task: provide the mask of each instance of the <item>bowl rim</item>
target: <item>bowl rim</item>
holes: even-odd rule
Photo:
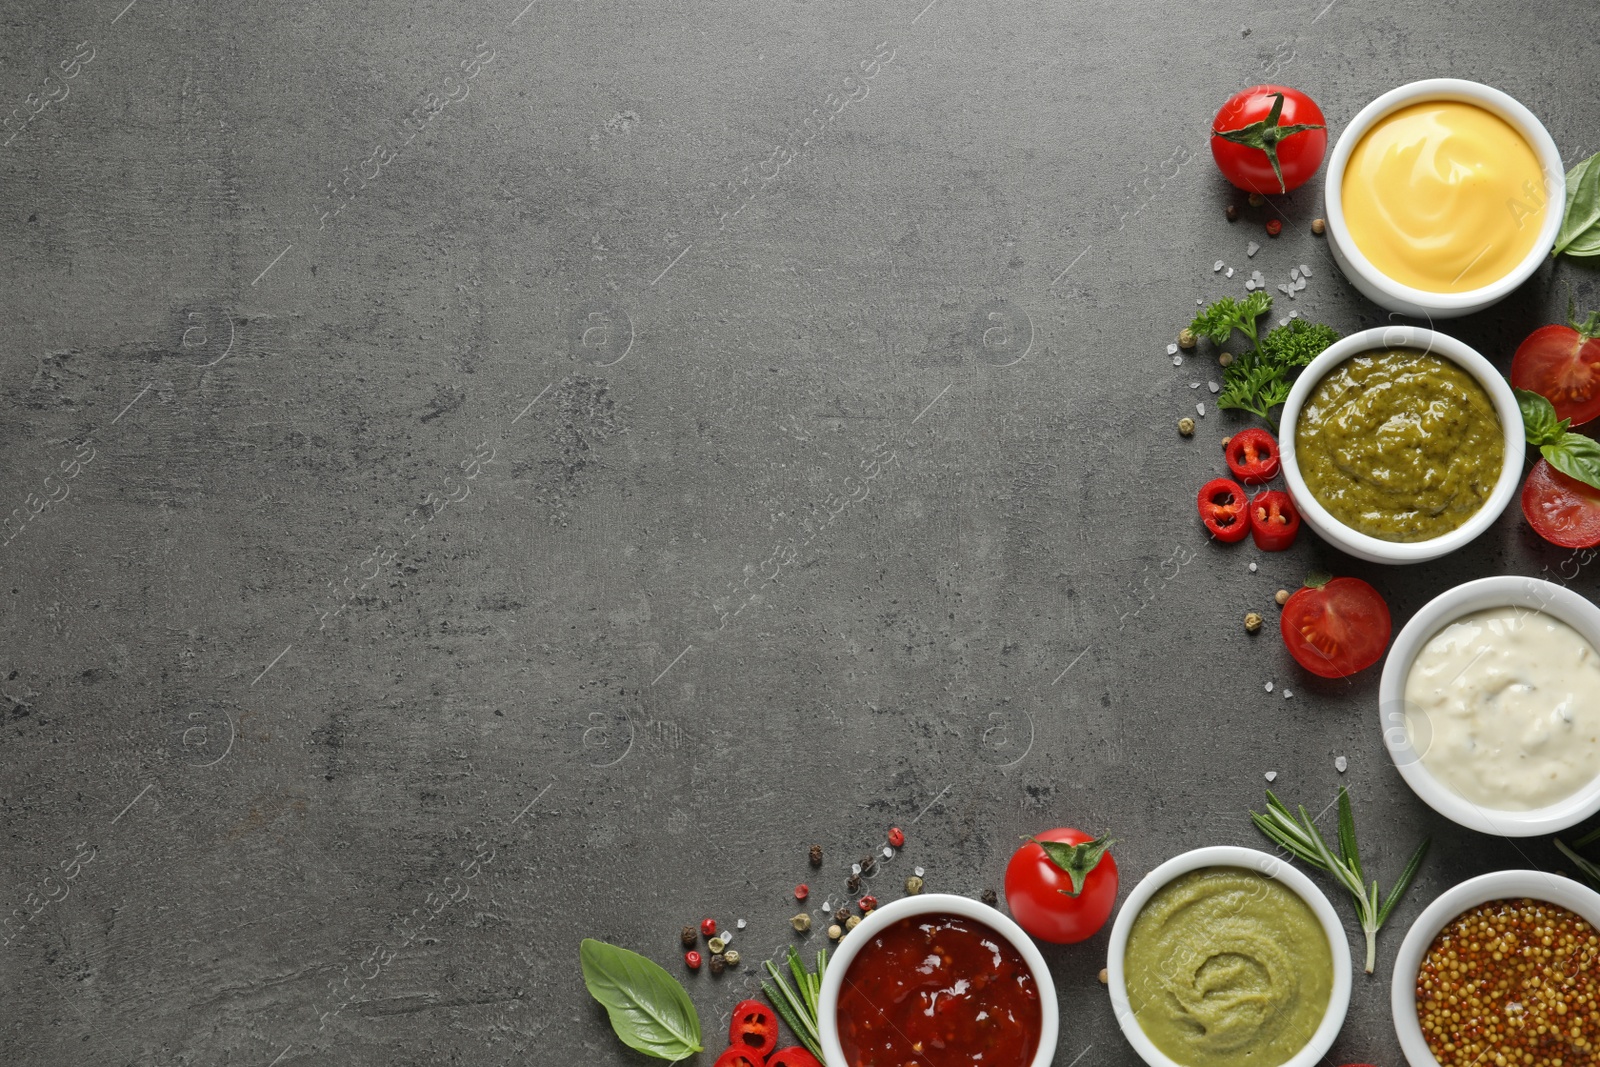
[[[1284,883],[1310,906],[1319,919],[1329,943],[1334,972],[1329,1004],[1318,1027],[1294,1056],[1280,1065],[1260,1065],[1264,1067],[1315,1067],[1331,1047],[1344,1023],[1352,988],[1352,968],[1349,945],[1342,920],[1324,894],[1308,876],[1284,860],[1258,850],[1240,846],[1220,845],[1193,849],[1166,860],[1143,877],[1120,908],[1114,923],[1108,950],[1107,976],[1109,992],[1120,1029],[1137,1054],[1151,1067],[1183,1067],[1156,1047],[1139,1026],[1127,994],[1124,966],[1127,942],[1134,920],[1153,895],[1177,877],[1205,867],[1239,867]]]
[[[984,923],[1009,941],[1027,963],[1038,987],[1041,1009],[1041,1030],[1038,1048],[1028,1067],[1049,1067],[1054,1057],[1059,1036],[1059,1008],[1053,979],[1044,957],[1029,935],[1012,919],[994,907],[958,894],[927,893],[904,897],[874,909],[856,928],[845,935],[830,958],[818,998],[818,1025],[826,1067],[852,1067],[845,1056],[838,1036],[837,1019],[838,996],[848,967],[874,935],[888,925],[910,916],[926,914],[952,914]]]
[[[1504,870],[1476,876],[1447,889],[1429,904],[1407,930],[1394,962],[1391,983],[1391,1014],[1396,1033],[1407,1062],[1413,1067],[1438,1067],[1438,1061],[1429,1050],[1416,1014],[1416,979],[1423,957],[1434,938],[1447,923],[1470,908],[1492,900],[1526,897],[1566,907],[1600,930],[1600,895],[1571,879],[1537,870]]]
[[[1528,279],[1543,264],[1561,228],[1565,199],[1565,170],[1559,149],[1544,125],[1525,105],[1503,91],[1483,83],[1457,78],[1432,78],[1407,83],[1383,93],[1360,110],[1340,134],[1329,157],[1323,195],[1328,225],[1350,268],[1393,301],[1426,309],[1457,313],[1480,309],[1503,299]],[[1455,101],[1477,105],[1505,120],[1523,136],[1539,159],[1545,192],[1545,217],[1537,240],[1522,261],[1502,277],[1478,289],[1457,293],[1439,293],[1408,286],[1385,275],[1367,258],[1351,236],[1343,213],[1342,186],[1347,163],[1357,144],[1382,119],[1404,107],[1430,100]]]
[[[1521,412],[1509,383],[1487,359],[1466,343],[1439,331],[1408,324],[1367,329],[1341,338],[1316,357],[1297,377],[1281,412],[1279,441],[1280,465],[1290,493],[1304,520],[1323,538],[1346,553],[1375,563],[1402,564],[1431,560],[1457,550],[1478,537],[1497,520],[1516,495],[1526,452]],[[1501,423],[1504,445],[1503,465],[1498,480],[1484,505],[1462,525],[1438,537],[1416,542],[1391,542],[1357,531],[1335,518],[1310,492],[1297,465],[1295,434],[1300,413],[1309,395],[1333,367],[1360,353],[1393,348],[1415,349],[1450,360],[1473,375],[1490,395]]]
[[[1478,832],[1505,837],[1527,837],[1554,833],[1573,827],[1600,811],[1600,774],[1573,794],[1551,805],[1523,811],[1485,808],[1462,796],[1434,774],[1423,763],[1406,729],[1404,690],[1409,672],[1422,647],[1445,626],[1468,614],[1495,607],[1524,607],[1543,612],[1568,624],[1596,648],[1600,650],[1600,608],[1575,591],[1540,578],[1504,575],[1467,581],[1436,596],[1413,615],[1391,643],[1379,684],[1379,719],[1386,750],[1408,787],[1432,809],[1456,823]]]

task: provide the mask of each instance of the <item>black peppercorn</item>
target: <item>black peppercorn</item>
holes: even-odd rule
[[[874,867],[875,859],[872,855],[867,855],[860,860],[860,866],[863,873],[870,873]]]
[[[711,956],[710,961],[710,970],[713,976],[720,975],[726,967],[726,961],[723,954],[718,953]]]
[[[814,844],[810,846],[809,855],[809,861],[812,867],[820,867],[823,861],[823,851],[820,844]]]
[[[1229,204],[1226,209],[1226,217],[1230,222],[1238,220],[1239,215],[1239,210],[1235,204]]]
[[[698,932],[696,928],[691,926],[684,926],[680,934],[680,939],[684,945],[692,948],[696,945],[698,938]]]
[[[847,889],[852,894],[858,892],[860,887],[860,877],[852,873],[847,880]]]
[[[834,912],[833,917],[834,921],[838,923],[844,923],[849,917],[849,910],[848,906],[842,906]]]
[[[985,888],[980,895],[980,898],[983,903],[990,906],[997,906],[998,902],[998,897],[996,891],[991,888]]]

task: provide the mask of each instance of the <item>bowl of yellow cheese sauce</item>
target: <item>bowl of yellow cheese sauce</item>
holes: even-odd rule
[[[1429,79],[1390,90],[1365,107],[1341,134],[1330,158],[1325,194],[1331,251],[1344,274],[1363,294],[1387,309],[1418,317],[1453,317],[1480,311],[1508,295],[1538,269],[1553,246],[1564,208],[1565,177],[1560,154],[1546,129],[1527,108],[1500,90],[1460,79]]]

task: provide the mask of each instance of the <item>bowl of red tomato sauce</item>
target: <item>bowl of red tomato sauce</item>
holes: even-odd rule
[[[1059,1021],[1055,989],[1043,956],[1025,932],[1000,911],[971,899],[947,894],[926,894],[900,899],[875,910],[842,940],[825,973],[817,1009],[826,1067],[903,1067],[907,1062],[940,1067],[975,1064],[985,1067],[1049,1067],[1056,1049]]]

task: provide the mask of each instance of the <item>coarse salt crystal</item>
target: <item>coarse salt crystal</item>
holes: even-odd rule
[[[1205,417],[1206,411],[1206,406],[1204,402],[1201,402],[1196,404],[1196,409],[1198,413],[1202,418]]]
[[[1289,320],[1288,316],[1278,319],[1278,324],[1281,326],[1287,326]],[[1279,288],[1281,289],[1284,287],[1280,286]]]
[[[1312,271],[1310,267],[1302,263],[1299,268],[1299,269],[1303,277],[1308,277],[1312,276]]]
[[[1298,309],[1295,309],[1290,311],[1289,317],[1292,319],[1300,317],[1300,313]]]
[[[1251,275],[1251,279],[1255,282],[1258,287],[1265,287],[1265,281],[1264,276],[1260,270],[1254,270]]]
[[[856,863],[851,866],[852,875],[860,875],[862,870],[860,863]]]
[[[1347,758],[1341,755],[1335,759],[1335,767],[1339,773],[1344,773],[1348,767],[1348,762]]]
[[[832,912],[832,908],[831,901],[824,901],[821,909],[825,912]]]
[[[1267,771],[1264,776],[1269,783],[1275,781],[1278,772],[1272,771]]]
[[[1169,343],[1166,350],[1169,355],[1177,354],[1179,346],[1175,343]]]
[[[1192,382],[1189,387],[1192,389],[1198,389],[1201,383],[1197,382]]]
[[[1283,696],[1286,700],[1292,698],[1292,691],[1285,689],[1283,691]]]
[[[1219,386],[1217,382],[1213,381],[1209,381],[1207,384],[1209,389],[1213,394],[1219,392]]]
[[[1249,571],[1252,573],[1256,573],[1258,570],[1258,566],[1255,562],[1251,562],[1248,566]]]
[[[894,854],[893,847],[885,846],[882,850],[882,855],[886,858],[892,858]]]
[[[1300,276],[1300,270],[1296,267],[1291,270],[1290,275],[1291,280],[1299,280]]]
[[[1292,296],[1293,291],[1292,286],[1286,283],[1276,286],[1277,290],[1283,294]]]
[[[1225,277],[1230,279],[1234,273],[1234,268],[1230,267],[1226,268]]]
[[[1246,291],[1253,291],[1256,287],[1256,283],[1252,280],[1247,280],[1245,285]]]
[[[1265,691],[1270,693],[1274,690],[1274,685],[1271,681],[1265,682]]]
[[[736,925],[736,927],[741,930],[746,928],[747,924],[746,920],[742,919],[738,919]]]
[[[1216,272],[1221,271],[1224,266],[1224,261],[1220,259],[1214,262],[1213,271]]]
[[[1251,241],[1247,247],[1247,257],[1253,257],[1259,251],[1260,247],[1258,243]]]
[[[925,874],[924,868],[920,866],[913,867],[913,872],[917,877],[921,877]]]
[[[1181,355],[1174,355],[1172,358],[1172,364],[1175,366],[1181,366],[1183,361]]]

